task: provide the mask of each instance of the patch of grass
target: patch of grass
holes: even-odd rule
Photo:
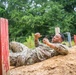
[[[29,48],[35,48],[34,38],[34,34],[32,32],[32,35],[28,37],[26,37],[26,42],[22,43],[25,45]]]
[[[69,46],[69,42],[68,41],[65,41],[61,43],[64,44],[68,46]],[[73,46],[75,45],[75,44],[73,40],[71,42],[72,47]]]

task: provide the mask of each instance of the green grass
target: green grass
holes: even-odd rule
[[[62,41],[62,44],[66,44],[68,47],[69,45],[68,41],[64,41],[63,43]],[[72,47],[73,46],[75,45],[75,44],[73,40],[71,42]]]
[[[32,32],[32,35],[28,37],[26,37],[26,42],[22,43],[25,45],[29,48],[35,48],[34,38],[34,34]]]

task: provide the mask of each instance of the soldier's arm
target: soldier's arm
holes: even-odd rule
[[[40,33],[35,33],[35,47],[38,47],[40,45],[39,38],[41,37]]]
[[[45,38],[43,42],[49,46],[51,48],[52,48],[61,54],[65,55],[68,54],[68,47],[66,47],[66,46],[61,44],[57,45],[53,44],[48,41],[48,40],[47,38],[45,42]]]
[[[38,47],[39,45],[39,40],[37,39],[35,39],[35,47]]]

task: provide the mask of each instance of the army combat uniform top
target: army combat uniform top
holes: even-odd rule
[[[33,64],[37,62],[39,62],[47,59],[54,56],[59,55],[59,54],[64,55],[68,54],[68,47],[66,47],[66,46],[59,43],[52,43],[55,44],[56,48],[55,46],[55,49],[53,49],[46,45],[38,42],[35,42],[35,44],[37,47],[33,49],[32,50],[27,47],[21,43],[17,42],[10,42],[10,46],[9,44],[10,48],[10,55],[9,53],[10,59],[10,65],[13,66],[19,66]]]

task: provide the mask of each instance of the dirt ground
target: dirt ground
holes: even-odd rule
[[[16,67],[10,67],[10,75],[76,75],[76,46],[75,46],[71,48],[70,47],[69,54],[65,56],[63,56],[61,55],[52,57],[52,58],[46,60],[32,65],[27,66],[23,66],[15,68]]]

